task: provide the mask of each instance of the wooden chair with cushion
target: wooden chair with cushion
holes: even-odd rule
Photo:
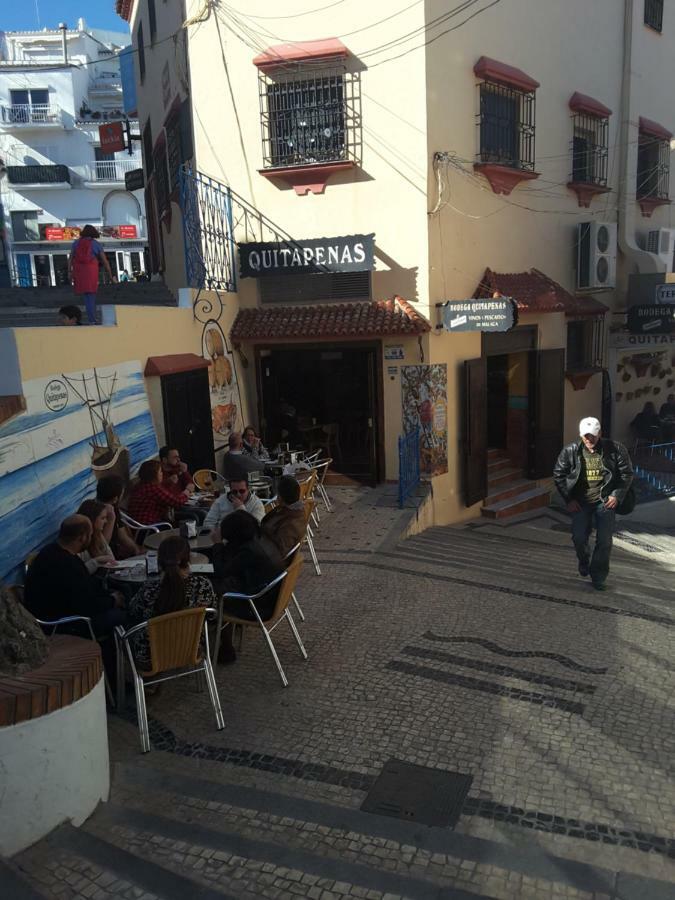
[[[215,471],[206,469],[200,469],[194,473],[193,480],[196,487],[201,491],[211,491],[215,490],[223,492],[227,487],[227,483],[224,477]]]
[[[272,631],[283,621],[287,621],[303,658],[307,660],[307,654],[288,606],[292,597],[303,562],[301,554],[297,554],[287,569],[255,595],[249,595],[233,592],[225,593],[219,601],[217,627],[214,648],[214,658],[217,658],[220,645],[220,637],[222,629],[229,626],[240,626],[244,628],[260,628],[266,643],[275,663],[284,687],[289,685],[271,638]],[[227,598],[248,601],[255,619],[242,619],[224,612],[224,602]],[[255,603],[271,591],[279,589],[274,609],[271,616],[267,620],[262,620]]]
[[[155,617],[126,630],[118,626],[115,631],[118,644],[118,705],[121,709],[124,687],[124,650],[127,655],[133,676],[142,751],[147,752],[151,750],[145,700],[145,687],[192,674],[205,677],[216,720],[218,731],[224,728],[223,715],[209,653],[208,630],[206,626],[206,615],[214,617],[217,610],[198,607],[183,610]],[[151,666],[149,670],[138,670],[129,638],[146,629],[150,648]]]

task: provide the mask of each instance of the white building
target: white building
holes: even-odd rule
[[[67,255],[78,228],[90,222],[99,229],[114,274],[126,269],[129,274],[145,271],[146,225],[142,190],[132,194],[125,189],[125,173],[141,167],[140,148],[132,141],[133,152],[106,153],[99,145],[99,124],[125,118],[118,52],[131,42],[129,35],[88,28],[84,20],[79,18],[76,28],[36,31],[0,32],[0,158],[7,170],[0,182],[0,210],[3,206],[12,280],[18,286],[67,284]],[[131,121],[131,133],[138,133],[137,122]]]

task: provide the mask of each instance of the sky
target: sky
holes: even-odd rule
[[[0,30],[38,30],[46,27],[52,29],[57,27],[59,23],[65,21],[71,29],[76,26],[78,18],[83,17],[89,27],[120,31],[128,31],[128,26],[115,12],[115,0],[40,0],[21,0],[21,2],[11,2],[0,3]]]

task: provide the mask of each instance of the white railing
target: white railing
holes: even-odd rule
[[[53,124],[61,122],[61,109],[56,106],[48,104],[14,104],[7,106],[1,106],[1,117],[3,124]]]
[[[142,167],[142,159],[139,157],[130,157],[132,158],[121,160],[100,160],[85,165],[83,174],[85,180],[93,182],[124,182],[125,173]]]

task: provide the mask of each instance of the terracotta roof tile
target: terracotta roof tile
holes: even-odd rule
[[[563,312],[568,316],[591,315],[604,315],[608,309],[604,304],[592,297],[574,296],[558,283],[537,269],[518,273],[497,273],[488,268],[474,294],[475,299],[491,298],[496,294],[514,299],[520,311],[527,312]]]
[[[389,335],[417,335],[430,331],[430,323],[410,303],[399,297],[392,300],[299,306],[286,306],[244,309],[240,310],[233,325],[230,336],[233,341],[252,340],[278,340],[304,338],[336,338],[359,339]]]

